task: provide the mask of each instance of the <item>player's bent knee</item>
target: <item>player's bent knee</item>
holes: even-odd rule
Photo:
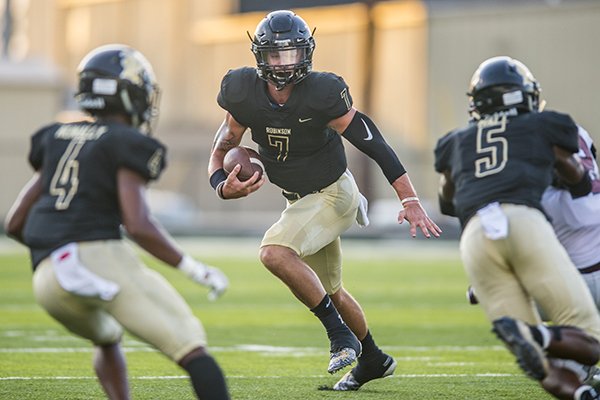
[[[330,297],[336,306],[337,308],[339,304],[341,304],[347,302],[348,298],[348,294],[341,285],[340,287],[334,290],[333,293],[328,293]]]
[[[259,257],[261,261],[265,267],[272,271],[278,269],[280,265],[283,265],[288,257],[294,255],[293,251],[288,248],[281,246],[272,245],[268,245],[261,248],[259,253]]]
[[[273,246],[265,246],[260,249],[259,254],[259,258],[261,262],[265,267],[269,268],[269,267],[272,263],[274,256],[273,252],[274,254]]]

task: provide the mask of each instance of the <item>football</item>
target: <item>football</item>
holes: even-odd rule
[[[262,176],[264,171],[264,167],[260,159],[260,155],[252,148],[244,146],[237,146],[228,151],[225,156],[223,162],[223,168],[228,175],[238,163],[241,165],[241,169],[236,177],[241,181],[245,181],[251,178],[253,174],[257,171],[259,172],[259,180]]]

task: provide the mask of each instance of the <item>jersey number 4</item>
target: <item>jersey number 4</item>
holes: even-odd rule
[[[55,204],[56,210],[64,210],[68,208],[71,201],[77,192],[79,184],[79,163],[77,158],[81,149],[85,143],[85,140],[78,140],[74,139],[70,143],[57,164],[56,170],[52,178],[50,186],[50,194],[57,197]]]
[[[478,157],[475,161],[475,176],[479,178],[498,173],[504,169],[508,158],[508,142],[505,137],[500,136],[506,129],[507,118],[505,115],[498,118],[487,118],[479,121],[478,126],[476,149]]]

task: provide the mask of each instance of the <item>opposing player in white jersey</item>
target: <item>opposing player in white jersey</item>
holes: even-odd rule
[[[600,311],[600,171],[596,159],[596,150],[591,137],[587,131],[579,126],[579,145],[580,149],[578,155],[590,175],[592,183],[592,190],[590,194],[579,198],[573,199],[569,192],[558,185],[554,185],[547,188],[542,197],[542,206],[550,218],[557,237],[565,248],[571,260],[578,269],[589,287],[597,307]]]

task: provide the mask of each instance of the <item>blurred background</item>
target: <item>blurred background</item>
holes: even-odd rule
[[[206,170],[211,143],[225,112],[215,103],[221,79],[228,69],[255,64],[246,32],[252,32],[267,12],[277,9],[293,9],[315,30],[314,69],[336,72],[348,83],[357,108],[371,116],[404,163],[430,215],[446,230],[446,238],[456,238],[459,230],[456,220],[439,215],[436,196],[438,177],[433,168],[433,149],[438,137],[468,121],[466,90],[475,68],[488,57],[507,54],[526,63],[541,84],[549,108],[569,113],[600,143],[600,82],[598,41],[600,37],[600,0],[420,0],[386,1],[300,0],[0,0],[2,34],[0,68],[0,213],[3,219],[17,194],[32,172],[26,161],[31,133],[53,120],[68,120],[77,116],[73,97],[77,66],[82,57],[94,47],[109,43],[125,43],[138,49],[152,62],[162,90],[161,113],[155,135],[169,147],[169,168],[151,190],[152,209],[172,233],[196,235],[261,235],[278,217],[286,201],[270,183],[245,200],[219,201],[210,187]],[[370,201],[370,228],[352,228],[347,235],[408,238],[405,226],[397,226],[396,219],[400,204],[377,165],[345,142],[352,170],[362,191]],[[244,144],[251,145],[248,133]]]

